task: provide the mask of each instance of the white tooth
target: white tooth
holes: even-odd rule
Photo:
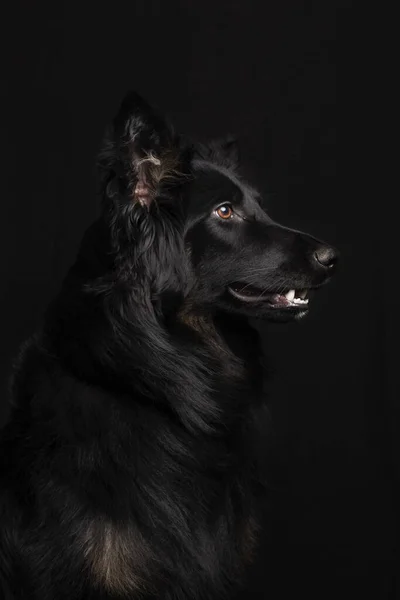
[[[293,303],[300,305],[303,304],[308,304],[308,299],[294,298]]]
[[[294,300],[295,296],[295,290],[291,290],[285,294],[286,298],[291,302]]]

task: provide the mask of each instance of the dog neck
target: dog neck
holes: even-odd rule
[[[263,378],[263,368],[262,364],[263,354],[258,331],[250,324],[248,318],[223,312],[212,313],[185,307],[178,313],[178,320],[192,333],[195,338],[209,350],[215,361],[220,363],[222,370],[230,373],[234,371],[236,376],[251,378],[254,383],[256,376]]]

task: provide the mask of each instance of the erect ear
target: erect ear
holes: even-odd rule
[[[200,157],[213,161],[228,168],[236,168],[239,164],[239,145],[237,137],[231,135],[226,136],[226,137],[214,140],[204,145],[202,144],[197,146],[198,153]]]
[[[113,199],[117,195],[131,202],[138,202],[142,205],[149,207],[161,183],[170,178],[178,171],[179,158],[178,145],[171,126],[140,96],[135,92],[130,92],[125,97],[111,125],[108,130],[98,162],[106,198]]]
[[[230,162],[232,166],[238,166],[240,158],[239,153],[239,143],[238,138],[232,135],[228,135],[223,139],[216,142],[219,145],[220,151],[226,158]]]

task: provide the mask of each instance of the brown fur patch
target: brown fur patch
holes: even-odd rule
[[[179,314],[180,320],[193,330],[200,334],[202,338],[206,340],[210,344],[219,348],[222,343],[222,341],[218,335],[212,322],[211,318],[197,314],[191,310],[191,307],[186,305],[182,309]]]
[[[251,563],[254,559],[254,555],[257,544],[258,538],[259,527],[256,522],[253,518],[249,518],[244,524],[242,530],[240,534],[240,550],[243,561],[247,564]]]
[[[98,587],[104,589],[111,593],[122,595],[130,594],[128,598],[140,599],[144,593],[149,592],[148,580],[147,576],[151,554],[141,535],[130,528],[123,530],[109,521],[100,519],[91,521],[87,526],[81,542],[83,546],[84,555],[94,583]]]
[[[201,337],[217,358],[225,357],[229,357],[229,361],[222,361],[221,365],[224,369],[224,374],[231,380],[241,380],[245,375],[245,366],[241,360],[233,354],[231,350],[218,332],[211,317],[207,317],[194,311],[188,299],[180,311],[178,316],[182,322],[197,333]]]
[[[149,206],[156,195],[158,189],[161,184],[166,183],[183,176],[179,169],[179,154],[175,151],[169,150],[159,158],[151,154],[141,159],[135,161],[135,168],[137,173],[138,179],[137,183],[134,189],[134,198],[142,204]]]
[[[189,296],[185,301],[179,312],[178,317],[180,321],[200,335],[203,340],[212,348],[220,353],[222,352],[231,354],[228,348],[219,334],[216,329],[212,318],[196,311],[193,306]]]

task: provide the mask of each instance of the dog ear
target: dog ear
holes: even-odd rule
[[[197,154],[201,159],[210,160],[222,166],[235,169],[239,164],[239,146],[238,139],[232,135],[225,136],[227,137],[214,140],[205,144],[199,144],[196,146]]]
[[[161,183],[171,178],[178,171],[179,154],[175,136],[171,127],[142,97],[135,92],[129,92],[124,99],[111,125],[108,129],[98,161],[103,194],[108,199],[123,198],[131,203],[138,203],[149,208]]]
[[[238,166],[240,158],[239,151],[239,143],[238,138],[232,135],[228,135],[223,139],[218,141],[219,146],[221,154],[228,160],[231,165],[235,167]]]

